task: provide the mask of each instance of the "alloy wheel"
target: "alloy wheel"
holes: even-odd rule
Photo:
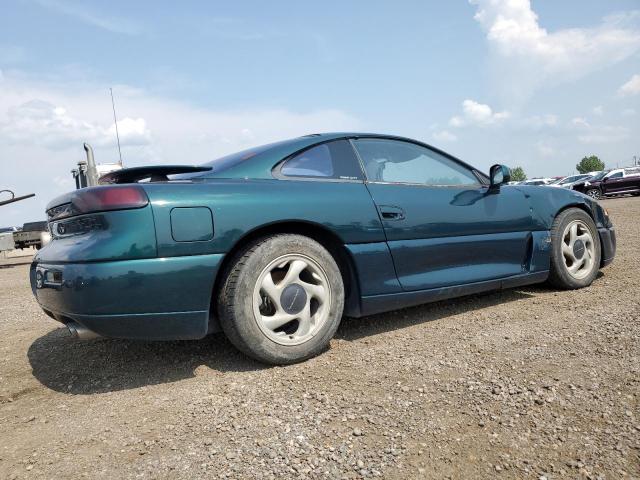
[[[270,340],[282,345],[300,345],[315,336],[328,319],[331,302],[331,288],[325,271],[318,263],[309,257],[299,254],[287,254],[272,261],[263,269],[255,284],[253,299],[254,316],[259,328]]]
[[[589,275],[593,269],[595,256],[595,245],[591,231],[583,221],[579,220],[574,220],[568,224],[563,233],[561,243],[564,264],[569,274],[577,279],[581,279]]]
[[[598,200],[600,197],[601,196],[599,190],[597,189],[592,189],[587,192],[587,195],[596,200]]]

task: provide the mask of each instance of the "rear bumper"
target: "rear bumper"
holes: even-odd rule
[[[603,267],[609,265],[613,260],[615,256],[616,250],[616,240],[615,227],[609,228],[598,228],[602,249],[602,253],[601,266]]]
[[[46,313],[64,323],[75,321],[98,334],[109,337],[151,340],[195,339],[204,337],[209,332],[209,312],[214,283],[223,254],[189,256],[86,263],[75,263],[33,262],[30,272],[30,279],[33,292],[38,302]]]

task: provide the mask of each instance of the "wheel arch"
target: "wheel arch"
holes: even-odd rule
[[[569,204],[565,205],[557,211],[553,218],[557,218],[561,213],[567,210],[572,208],[576,208],[581,210],[588,214],[594,222],[598,236],[600,236],[599,225],[602,222],[597,217],[596,213],[592,207],[587,203],[574,202]],[[604,254],[605,256],[604,244],[601,238],[600,239],[601,267],[603,266]]]
[[[573,202],[575,203],[570,203],[563,206],[557,210],[553,218],[554,220],[563,212],[569,209],[573,208],[577,208],[582,210],[590,216],[593,220],[597,228],[598,220],[593,211],[588,204],[579,202]]]
[[[278,234],[298,234],[315,240],[328,250],[335,260],[340,270],[345,290],[345,296],[344,315],[351,316],[358,316],[360,311],[360,288],[355,264],[351,255],[338,235],[324,225],[302,220],[288,220],[262,225],[251,230],[240,237],[225,255],[217,274],[212,293],[211,307],[210,312],[215,313],[214,302],[231,265],[246,246],[259,239]]]

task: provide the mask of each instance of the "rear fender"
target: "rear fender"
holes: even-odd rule
[[[140,209],[109,211],[76,216],[56,222],[51,222],[52,240],[38,252],[34,260],[38,262],[59,263],[75,262],[80,263],[88,262],[152,258],[157,255],[155,228],[153,215],[150,205]],[[60,235],[58,226],[76,224],[76,222],[87,222],[96,227],[82,233],[67,235]]]

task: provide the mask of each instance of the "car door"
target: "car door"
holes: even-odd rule
[[[479,282],[521,274],[526,270],[531,253],[531,238],[532,222],[530,206],[522,191],[515,187],[505,185],[497,192],[492,192],[475,171],[462,163],[425,146],[402,140],[379,138],[356,138],[352,142],[361,159],[367,178],[367,186],[379,211],[400,284],[407,291],[420,290]]]
[[[625,182],[625,192],[640,192],[640,173],[633,172],[626,177]]]
[[[606,194],[613,194],[618,193],[625,190],[625,180],[626,180],[622,171],[620,171],[606,177],[602,180],[601,187],[602,192]]]

